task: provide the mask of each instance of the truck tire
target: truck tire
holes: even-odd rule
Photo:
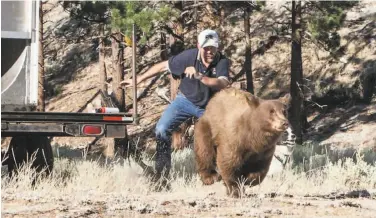
[[[16,136],[11,139],[8,151],[8,172],[10,177],[14,176],[19,168],[28,161],[34,160],[30,167],[36,170],[37,174],[42,175],[50,175],[52,172],[54,159],[53,157],[53,153],[50,141],[46,136]]]

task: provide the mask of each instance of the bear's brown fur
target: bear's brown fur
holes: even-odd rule
[[[287,114],[287,107],[290,101],[290,96],[286,95],[278,100],[265,100],[257,97],[247,92],[233,88],[228,88],[219,92],[211,99],[206,108],[204,115],[200,118],[195,127],[194,144],[196,163],[196,167],[203,183],[209,185],[222,178],[227,188],[227,195],[235,197],[239,197],[242,190],[238,188],[239,182],[245,182],[245,184],[253,186],[262,182],[268,171],[275,150],[275,146],[280,137],[288,126]],[[216,165],[218,168],[218,173],[216,170]]]

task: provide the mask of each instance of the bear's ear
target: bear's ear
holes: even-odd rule
[[[248,105],[254,108],[258,107],[260,103],[260,99],[257,97],[253,95],[249,94],[248,96],[247,94],[247,99]]]
[[[282,97],[279,98],[280,101],[284,104],[288,106],[290,105],[292,98],[291,100],[291,95],[288,93],[286,94]]]

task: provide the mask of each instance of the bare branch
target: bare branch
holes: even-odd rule
[[[329,105],[321,105],[316,102],[312,101],[313,100],[306,99],[306,101],[310,102],[317,106],[321,109],[323,109]]]
[[[288,7],[284,5],[284,6],[281,7],[284,8],[289,12],[291,12],[291,9]]]
[[[65,11],[71,14],[72,14],[76,17],[80,19],[81,19],[91,22],[98,23],[102,23],[106,21],[106,19],[110,17],[111,16],[105,16],[101,19],[97,20],[95,19],[91,19],[82,15],[80,15],[76,13],[73,12],[73,11],[66,8],[64,8],[64,12]]]
[[[335,57],[336,56],[334,52],[330,51],[331,50],[327,48],[323,43],[319,41],[314,39],[312,35],[312,34],[307,31],[303,32],[306,33],[303,35],[307,36],[306,35],[310,37],[308,38],[306,37],[304,38],[314,43],[319,49],[323,49],[331,54],[331,56]]]
[[[180,39],[178,40],[184,41],[183,37],[180,36],[174,33],[172,29],[168,26],[166,25],[162,25],[161,27],[166,30],[168,34],[172,35],[174,37]]]
[[[207,2],[201,2],[199,3],[198,3],[191,5],[186,6],[183,8],[184,10],[189,9],[191,9],[199,7],[207,4]]]

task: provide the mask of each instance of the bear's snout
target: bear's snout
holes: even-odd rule
[[[283,122],[282,125],[286,130],[289,126],[289,124],[287,120]]]
[[[278,132],[282,132],[286,130],[289,126],[289,123],[287,119],[278,119],[274,120],[274,121],[272,125],[274,130]]]

